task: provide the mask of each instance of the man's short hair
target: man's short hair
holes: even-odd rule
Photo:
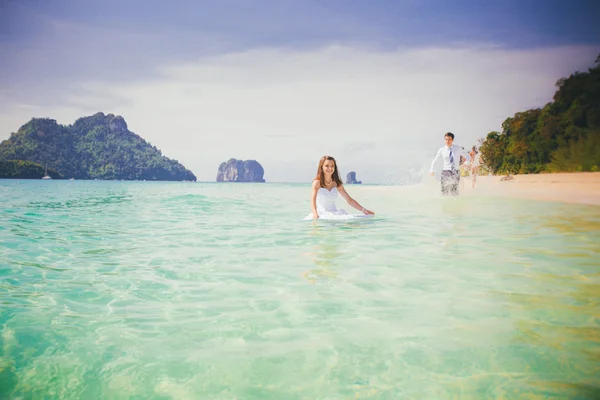
[[[451,137],[454,141],[454,134],[450,132],[447,132],[444,136],[446,137],[447,136]]]

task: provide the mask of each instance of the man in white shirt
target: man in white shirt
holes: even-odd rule
[[[447,132],[444,137],[446,145],[439,149],[431,165],[430,173],[433,177],[435,165],[438,159],[442,158],[443,164],[441,175],[441,190],[443,195],[451,194],[455,196],[458,195],[458,190],[460,179],[459,162],[461,154],[466,159],[465,163],[469,163],[470,159],[470,155],[461,147],[453,144],[454,138],[454,134],[450,132]]]

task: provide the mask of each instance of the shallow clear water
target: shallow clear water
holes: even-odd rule
[[[300,221],[309,213],[310,185],[54,181],[0,181],[0,398],[128,399],[210,399],[469,398],[595,398],[599,395],[600,355],[600,211],[599,207],[480,197],[438,198],[426,190],[356,186],[346,188],[362,204],[378,212],[374,220],[342,223]],[[352,211],[341,199],[337,205]]]

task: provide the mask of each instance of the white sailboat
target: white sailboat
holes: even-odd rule
[[[45,173],[43,177],[41,178],[44,180],[49,180],[53,179],[47,174],[47,165],[46,163],[45,169]]]

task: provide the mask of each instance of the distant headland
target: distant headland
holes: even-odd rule
[[[177,161],[163,156],[161,151],[136,134],[128,130],[126,122],[121,116],[99,112],[91,116],[79,118],[72,125],[64,126],[49,118],[33,118],[0,144],[0,161],[21,161],[5,164],[0,171],[0,178],[10,178],[25,177],[37,179],[38,171],[30,163],[38,164],[54,174],[53,179],[61,179],[139,180],[174,181],[196,181],[196,176]]]

